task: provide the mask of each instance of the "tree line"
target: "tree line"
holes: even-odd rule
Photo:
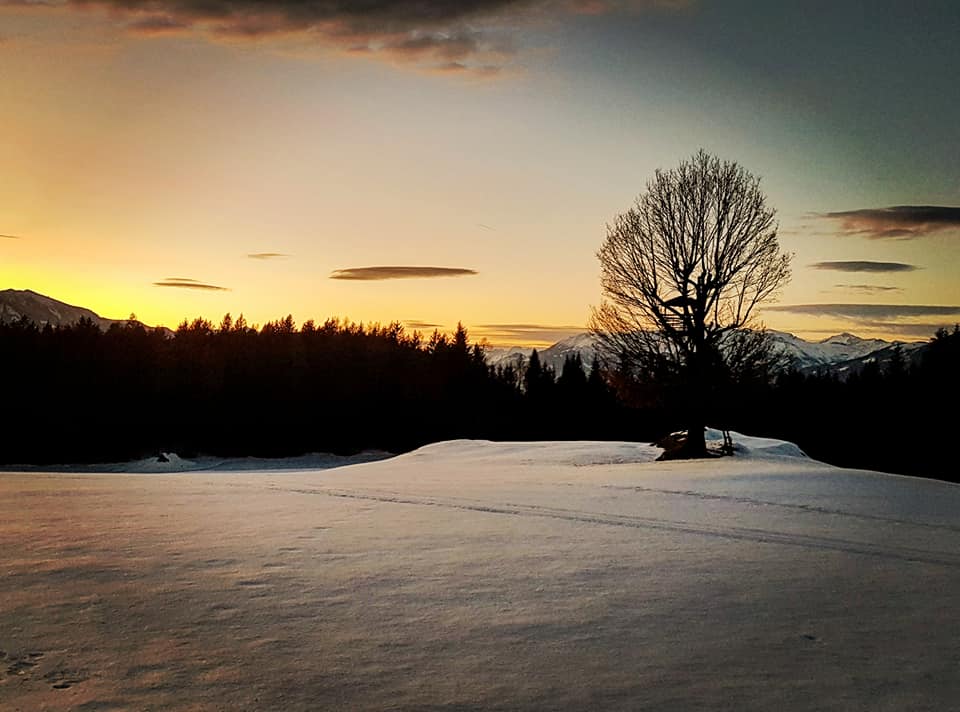
[[[584,363],[578,354],[569,355],[558,372],[543,363],[538,354],[494,366],[488,363],[482,346],[472,342],[462,325],[453,335],[409,333],[398,323],[365,325],[334,320],[297,326],[290,316],[255,328],[227,315],[217,327],[203,319],[182,323],[172,335],[131,322],[102,330],[88,319],[69,326],[39,326],[26,320],[0,324],[0,370],[5,380],[0,443],[0,462],[7,465],[121,461],[159,454],[281,457],[313,452],[351,453],[373,448],[400,453],[430,442],[460,438],[503,440],[590,439],[651,441],[684,426],[684,384],[620,364]],[[716,426],[795,442],[811,456],[836,465],[960,480],[953,467],[954,405],[960,398],[960,329],[938,331],[914,365],[898,354],[884,367],[871,363],[843,380],[830,370],[806,374],[791,369],[742,371],[735,382],[719,383],[708,420]]]
[[[829,370],[805,374],[790,370],[781,373],[761,392],[759,405],[751,410],[749,398],[732,404],[738,428],[796,441],[810,456],[839,466],[863,468],[960,482],[960,471],[957,467],[957,405],[960,401],[960,326],[952,329],[939,328],[916,361],[909,362],[898,347],[886,365],[868,361],[859,371],[844,378]]]
[[[298,327],[290,316],[256,328],[227,314],[217,327],[203,318],[181,323],[174,333],[146,328],[133,320],[102,330],[89,319],[68,326],[40,326],[27,320],[0,324],[0,371],[5,379],[0,460],[3,464],[120,461],[171,451],[184,456],[201,453],[223,456],[285,456],[313,452],[351,453],[371,448],[400,452],[434,441],[461,438],[506,439],[634,437],[631,418],[609,392],[596,369],[590,378],[577,357],[558,377],[537,362],[490,367],[479,344],[472,343],[461,325],[453,335],[409,333],[399,323],[365,325],[331,319],[319,324],[309,320]]]

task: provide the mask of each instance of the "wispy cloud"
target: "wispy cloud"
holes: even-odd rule
[[[494,343],[532,345],[550,344],[586,330],[585,326],[540,324],[528,323],[502,323],[498,324],[479,324],[472,327],[472,333],[481,335]]]
[[[826,261],[815,263],[810,265],[813,269],[822,270],[828,270],[844,272],[859,272],[882,273],[907,272],[914,271],[921,268],[915,265],[905,263],[891,262],[863,261]]]
[[[899,335],[905,338],[916,339],[916,338],[927,339],[931,338],[940,328],[948,327],[954,322],[928,322],[912,323],[890,322],[873,322],[869,325],[868,332]]]
[[[63,4],[62,0],[0,0],[0,7],[6,6],[11,7],[27,7],[25,8],[37,7],[41,8],[48,7],[56,7]]]
[[[278,258],[283,258],[291,256],[285,253],[267,252],[261,253],[252,253],[247,255],[248,258],[258,260],[268,260]]]
[[[960,305],[846,304],[799,304],[765,307],[764,312],[778,312],[798,315],[830,318],[846,323],[846,328],[861,334],[890,335],[898,335],[906,337],[930,337],[938,328],[952,325],[960,319]]]
[[[402,323],[407,327],[416,330],[435,329],[440,327],[443,325],[417,320],[404,320]]]
[[[469,276],[478,274],[475,270],[462,268],[419,266],[374,266],[370,267],[347,268],[336,270],[331,273],[330,279],[343,280],[372,281],[396,279],[408,279]]]
[[[889,322],[872,322],[868,325],[858,325],[854,327],[860,337],[901,338],[905,340],[925,340],[931,338],[938,329],[950,325],[936,322],[915,322],[911,323]],[[812,338],[816,335],[827,337],[836,335],[838,330],[834,328],[827,328],[823,329],[804,329],[805,338]]]
[[[16,235],[4,234],[0,234],[0,238],[7,239],[22,239],[21,236]]]
[[[900,287],[884,285],[854,284],[837,284],[834,288],[864,294],[878,294],[904,291]]]
[[[801,304],[797,305],[781,305],[765,307],[764,311],[770,311],[815,316],[823,316],[855,320],[865,319],[874,320],[897,320],[918,317],[928,317],[935,316],[956,317],[960,316],[960,306],[853,304]]]
[[[911,239],[948,231],[956,231],[960,236],[960,207],[944,206],[893,206],[884,208],[861,209],[848,211],[830,212],[819,216],[823,218],[839,221],[841,230],[844,234],[859,235],[872,239]]]
[[[225,287],[209,284],[193,279],[187,278],[171,277],[157,282],[153,282],[154,286],[211,291],[230,291]]]

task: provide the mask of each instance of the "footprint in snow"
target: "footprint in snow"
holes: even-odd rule
[[[67,689],[90,678],[82,671],[59,668],[49,672],[44,675],[44,679],[48,681],[53,689]]]

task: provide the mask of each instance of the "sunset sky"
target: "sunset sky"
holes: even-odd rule
[[[600,296],[597,256],[608,221],[629,208],[657,167],[670,168],[700,149],[737,161],[757,175],[779,219],[781,245],[794,256],[792,283],[761,317],[767,326],[815,339],[841,332],[914,340],[960,320],[960,8],[956,0],[780,3],[695,0],[368,0],[279,0],[0,0],[0,288],[30,289],[117,319],[132,313],[148,324],[174,325],[185,318],[244,314],[251,324],[281,317],[405,322],[412,328],[449,330],[461,319],[473,336],[498,344],[545,344],[582,329]]]

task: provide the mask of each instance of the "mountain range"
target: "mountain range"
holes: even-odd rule
[[[882,367],[889,362],[898,347],[908,363],[920,358],[927,342],[892,342],[879,339],[865,339],[849,333],[838,334],[820,341],[811,342],[786,332],[770,331],[777,349],[789,358],[794,368],[804,372],[827,370],[842,376],[857,372],[868,363],[875,362]],[[541,363],[552,368],[559,374],[567,356],[579,353],[587,368],[597,352],[595,337],[586,331],[568,337],[538,352]],[[488,362],[497,365],[528,358],[533,349],[513,348],[491,348],[487,354]]]
[[[773,336],[779,349],[790,358],[795,368],[804,371],[830,370],[842,376],[859,371],[867,363],[876,362],[881,367],[888,362],[898,346],[908,362],[919,359],[927,342],[891,342],[879,339],[866,339],[847,333],[832,336],[821,341],[811,342],[785,332],[772,331]],[[40,325],[50,324],[54,326],[74,324],[83,318],[89,319],[105,330],[115,323],[128,324],[128,320],[105,319],[89,309],[68,304],[30,290],[0,290],[0,322],[16,320],[25,317]],[[538,352],[541,362],[560,373],[566,356],[579,353],[585,364],[589,364],[596,352],[595,338],[588,331],[570,336]],[[487,362],[496,365],[528,358],[533,349],[520,347],[496,348],[487,350]]]

